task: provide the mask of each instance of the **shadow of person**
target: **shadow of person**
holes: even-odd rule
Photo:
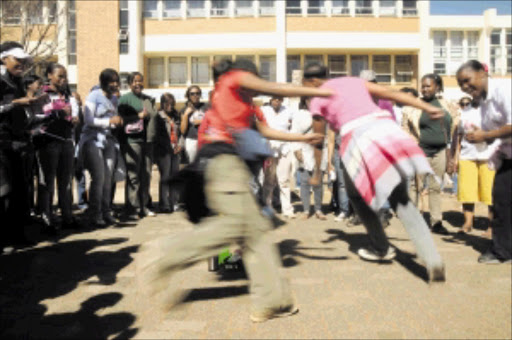
[[[135,316],[127,312],[112,313],[104,315],[97,315],[98,311],[116,305],[122,298],[121,293],[106,293],[94,296],[81,303],[81,308],[76,312],[45,315],[37,325],[32,326],[28,336],[37,338],[42,337],[50,339],[106,339],[107,337],[121,333],[135,335],[138,329],[129,328],[135,320]]]
[[[332,251],[332,250],[336,251],[336,248],[322,247],[303,247],[299,246],[300,241],[293,239],[286,239],[279,242],[278,246],[282,261],[284,267],[292,267],[297,265],[300,263],[299,258],[313,260],[345,260],[348,258],[345,256],[337,256],[331,257],[327,256],[311,255],[304,252],[305,251],[313,250]]]
[[[65,241],[45,247],[31,248],[0,257],[0,338],[27,337],[33,327],[38,325],[45,316],[46,308],[41,301],[65,295],[76,289],[79,283],[95,277],[99,279],[92,284],[110,285],[116,282],[116,274],[133,260],[131,254],[137,250],[137,246],[133,246],[111,251],[101,250],[93,251],[98,247],[121,244],[127,240],[126,238],[112,238],[104,240],[83,240]]]
[[[483,253],[488,250],[492,243],[492,241],[484,237],[480,236],[473,235],[465,233],[457,233],[447,237],[442,237],[442,240],[448,243],[459,244],[469,246],[479,253]]]
[[[230,286],[216,287],[196,288],[192,289],[188,292],[186,298],[180,303],[190,303],[195,301],[199,301],[216,299],[220,299],[240,296],[249,294],[249,290],[248,285],[232,285]]]
[[[332,235],[327,239],[321,242],[328,243],[338,240],[345,241],[349,244],[349,249],[352,253],[357,254],[358,249],[368,245],[368,235],[360,233],[354,234],[345,233],[344,231],[336,229],[328,229],[325,233]],[[428,275],[425,267],[419,264],[415,260],[417,255],[402,251],[393,244],[389,244],[396,249],[396,256],[394,260],[413,274],[428,283]],[[381,261],[375,263],[382,264],[390,264],[394,261]]]

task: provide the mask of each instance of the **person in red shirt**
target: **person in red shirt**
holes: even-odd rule
[[[248,150],[243,150],[242,136],[249,130],[255,128],[261,135],[249,134],[257,145],[260,141],[264,150],[264,142],[261,137],[290,141],[298,141],[316,144],[323,140],[324,134],[303,134],[285,133],[271,129],[265,122],[260,111],[253,103],[252,98],[259,93],[272,94],[283,96],[329,96],[331,91],[268,82],[258,77],[257,70],[254,64],[248,61],[239,61],[232,63],[226,60],[214,66],[214,75],[217,79],[210,109],[206,114],[200,129],[199,143],[201,147],[196,158],[196,164],[206,164],[204,172],[204,191],[208,207],[215,215],[203,219],[197,228],[185,234],[157,240],[157,244],[146,249],[155,249],[157,258],[150,267],[158,270],[152,285],[159,291],[169,287],[168,277],[172,273],[215,255],[234,242],[240,245],[243,251],[243,261],[251,283],[250,291],[253,296],[253,305],[250,317],[253,322],[262,322],[275,317],[292,315],[299,311],[287,281],[279,272],[279,255],[276,247],[266,241],[265,234],[272,228],[270,220],[263,216],[250,187],[251,175],[245,159],[241,157]]]

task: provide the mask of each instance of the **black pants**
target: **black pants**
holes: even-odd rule
[[[503,260],[507,260],[512,259],[512,219],[511,215],[512,203],[511,195],[512,189],[512,160],[505,160],[504,162],[497,172],[495,176],[493,188],[493,195],[494,217],[492,229],[492,239],[493,243],[492,248],[493,253],[499,258]]]
[[[151,143],[140,142],[142,143],[125,143],[121,144],[121,149],[126,165],[126,172],[127,176],[125,186],[125,207],[127,212],[132,213],[142,212],[149,204],[149,197],[152,162],[152,147]]]
[[[71,185],[72,181],[74,157],[74,147],[72,141],[52,141],[40,147],[38,153],[41,170],[39,181],[39,205],[42,213],[46,214],[50,219],[52,216],[52,201],[54,196],[55,186],[55,180],[57,180],[58,200],[64,222],[70,223],[72,216],[72,190]]]

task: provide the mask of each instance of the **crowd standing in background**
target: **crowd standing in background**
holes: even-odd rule
[[[260,78],[256,67],[249,61],[220,61],[213,66],[215,84],[208,103],[201,101],[202,89],[194,84],[186,90],[184,108],[177,112],[175,96],[163,93],[158,101],[144,93],[144,75],[136,71],[128,76],[129,91],[121,96],[119,75],[116,70],[107,68],[99,73],[98,82],[83,98],[69,90],[66,68],[58,63],[49,63],[43,75],[25,74],[32,59],[17,42],[3,42],[0,47],[2,72],[0,79],[0,220],[16,222],[3,223],[0,238],[2,247],[25,242],[24,226],[38,222],[44,232],[54,236],[62,228],[106,227],[122,220],[136,221],[160,213],[172,213],[183,208],[202,226],[189,233],[161,241],[167,253],[156,261],[157,279],[165,287],[168,274],[216,254],[231,243],[238,243],[250,278],[254,301],[251,319],[256,322],[296,313],[298,309],[287,282],[279,273],[278,253],[264,238],[276,213],[274,191],[278,188],[282,217],[295,218],[291,187],[296,174],[305,219],[328,220],[322,205],[324,184],[329,181],[334,203],[334,221],[346,221],[353,214],[352,224],[362,223],[368,232],[368,245],[357,251],[362,260],[389,261],[397,255],[384,233],[392,209],[404,225],[426,267],[431,281],[445,281],[444,265],[430,233],[449,234],[442,222],[442,190],[447,173],[459,175],[452,179],[465,219],[461,232],[472,233],[475,203],[482,202],[489,208],[489,226],[485,236],[492,238],[492,246],[478,260],[483,263],[510,263],[512,256],[511,192],[512,162],[511,81],[489,78],[485,65],[473,60],[463,64],[456,73],[460,88],[467,94],[455,105],[442,98],[443,82],[438,74],[426,74],[420,79],[421,99],[413,87],[394,91],[377,84],[375,72],[364,69],[359,78],[351,77],[328,79],[327,69],[319,64],[305,65],[303,87],[268,82]],[[114,211],[113,199],[117,182],[123,182],[125,190],[123,212]],[[150,193],[152,168],[155,164],[159,172],[158,205],[154,207]],[[425,190],[428,194],[430,228],[418,209]],[[193,192],[184,192],[177,183],[199,177]],[[298,109],[283,105],[283,97],[302,97]],[[253,97],[262,93],[271,96],[269,102],[260,108],[253,101]],[[60,214],[56,214],[52,203],[56,187]],[[73,201],[84,213],[80,218],[73,211]],[[78,197],[72,195],[73,178],[76,184]],[[312,191],[315,210],[310,211]]]

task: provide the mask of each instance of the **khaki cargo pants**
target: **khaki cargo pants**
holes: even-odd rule
[[[224,249],[231,244],[236,243],[242,247],[243,253],[243,261],[250,280],[250,289],[253,300],[253,308],[256,310],[286,306],[292,304],[292,297],[288,282],[282,276],[280,272],[281,264],[277,249],[267,238],[267,233],[271,228],[271,222],[262,215],[255,199],[251,193],[249,185],[250,175],[245,163],[236,156],[230,155],[220,155],[210,160],[205,171],[205,192],[209,207],[218,213],[218,215],[206,218],[192,231],[173,238],[165,245],[165,266],[185,267],[219,254]]]

